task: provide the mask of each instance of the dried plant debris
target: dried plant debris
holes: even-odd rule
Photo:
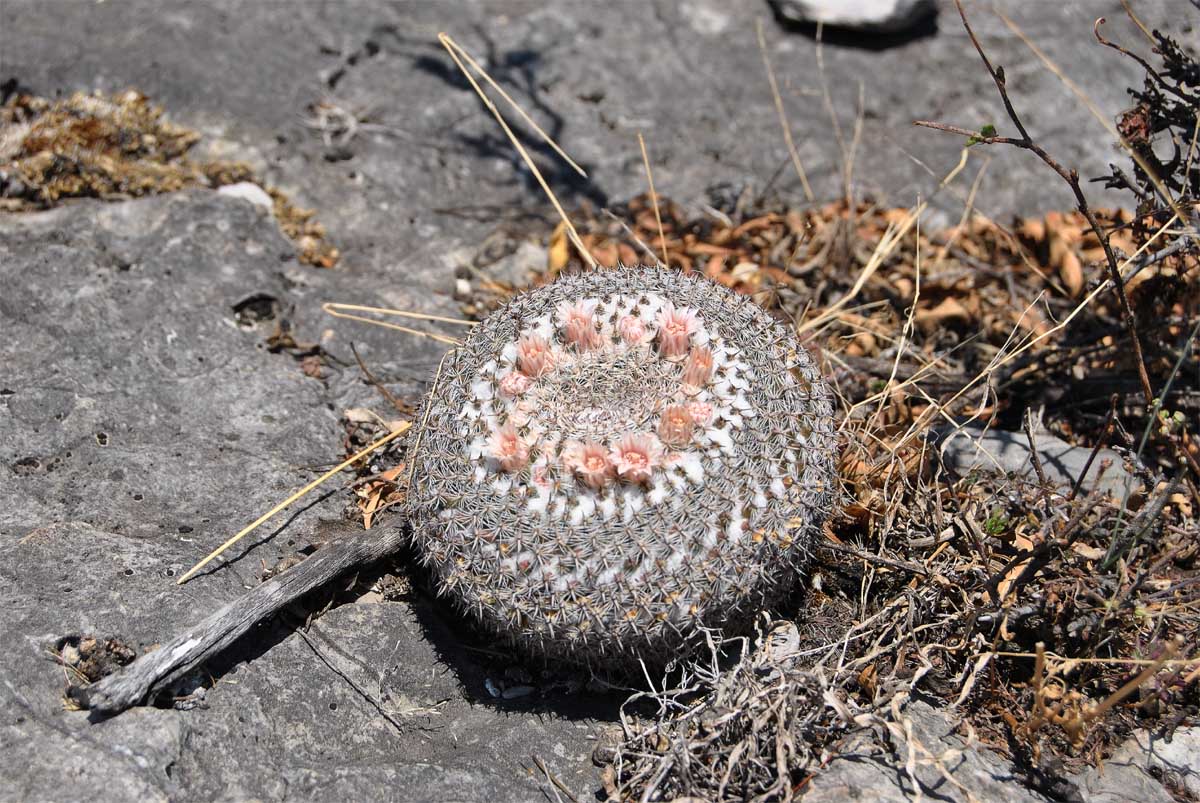
[[[273,202],[273,211],[284,233],[296,242],[301,262],[320,267],[334,267],[340,254],[326,239],[326,233],[312,211],[295,207],[282,191],[263,184],[245,163],[220,161],[194,162],[186,154],[201,139],[199,133],[165,120],[164,111],[139,92],[130,90],[114,95],[76,93],[64,99],[53,100],[16,92],[0,108],[0,210],[17,212],[48,208],[72,198],[120,199],[176,191],[190,187],[216,187],[250,181],[265,186]]]
[[[1161,63],[1158,68],[1114,43],[1105,42],[1140,63],[1147,73],[1142,88],[1128,90],[1136,104],[1122,114],[1117,129],[1140,158],[1130,165],[1131,176],[1114,163],[1110,175],[1102,179],[1108,186],[1128,190],[1140,199],[1139,212],[1143,214],[1164,212],[1158,182],[1171,193],[1179,205],[1191,203],[1200,196],[1200,163],[1190,157],[1190,150],[1200,118],[1200,76],[1197,63],[1174,39],[1156,30],[1152,32],[1154,51]],[[1193,237],[1187,241],[1188,249],[1194,256],[1199,245]]]
[[[69,668],[79,682],[85,684],[94,682],[131,663],[136,656],[136,652],[130,647],[115,639],[100,639],[90,636],[69,636],[60,639],[56,646],[56,655],[62,665]]]
[[[103,639],[88,635],[72,635],[60,638],[55,644],[52,653],[53,660],[62,667],[65,680],[64,706],[72,710],[78,707],[71,699],[69,691],[74,688],[86,687],[128,665],[137,657],[134,649],[116,639]]]
[[[794,623],[777,622],[753,645],[745,638],[723,643],[710,638],[707,660],[687,665],[672,688],[635,694],[626,701],[621,712],[623,738],[612,757],[603,781],[610,800],[786,800],[801,793],[808,778],[827,760],[839,741],[871,725],[871,716],[846,704],[829,706],[827,698],[835,689],[821,673],[798,660],[806,645]],[[740,656],[730,664],[720,658],[722,650]]]
[[[718,191],[692,208],[660,198],[661,230],[648,197],[606,210],[581,209],[574,217],[583,242],[605,272],[622,262],[660,260],[664,241],[670,268],[710,279],[755,300],[778,321],[796,323],[837,394],[842,444],[839,473],[847,504],[823,529],[796,621],[805,640],[784,666],[765,667],[762,649],[711,661],[677,667],[665,692],[636,696],[627,707],[625,738],[606,769],[609,794],[621,799],[790,799],[855,730],[876,733],[885,747],[906,700],[915,693],[952,707],[964,734],[1012,759],[1036,784],[1085,764],[1099,764],[1137,728],[1165,736],[1196,721],[1200,705],[1200,445],[1195,423],[1200,419],[1200,268],[1193,245],[1194,219],[1172,221],[1174,209],[1140,201],[1134,211],[1091,209],[1119,259],[1157,399],[1145,400],[1133,361],[1119,302],[1107,279],[1102,244],[1078,211],[1001,222],[967,209],[958,225],[936,233],[909,227],[912,212],[862,201],[801,208],[751,194]],[[946,431],[978,432],[981,427],[1028,445],[1029,471],[1004,471],[1000,461],[963,469],[942,461],[939,451]],[[540,284],[587,270],[561,229],[542,223],[523,234],[546,243]],[[505,304],[515,292],[475,266],[465,303],[475,315]],[[1162,167],[1185,172],[1197,160],[1193,116],[1179,158]],[[1052,456],[1073,447],[1070,462]]]

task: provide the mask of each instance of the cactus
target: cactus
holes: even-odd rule
[[[464,344],[447,356],[417,416],[411,448],[412,481],[406,506],[415,545],[441,593],[490,631],[532,655],[612,669],[641,659],[658,664],[691,646],[703,626],[737,631],[791,588],[834,498],[836,444],[830,391],[795,336],[749,299],[705,280],[654,267],[608,269],[565,278],[514,298],[474,328]]]

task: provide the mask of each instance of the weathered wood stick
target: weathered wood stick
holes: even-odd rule
[[[195,668],[231,644],[256,624],[308,592],[354,569],[361,569],[399,550],[405,541],[401,528],[394,525],[366,531],[357,531],[331,540],[308,558],[238,598],[153,652],[145,654],[126,667],[88,687],[71,688],[69,695],[83,707],[106,714],[116,714],[138,704]]]

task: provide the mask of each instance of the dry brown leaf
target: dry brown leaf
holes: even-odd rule
[[[1040,242],[1045,238],[1046,232],[1046,227],[1043,221],[1031,218],[1022,221],[1018,226],[1018,230],[1021,235],[1035,242]]]
[[[590,248],[593,258],[602,266],[608,268],[616,267],[619,256],[618,246],[613,241],[604,241]]]
[[[395,482],[404,470],[406,464],[402,463],[390,469],[383,472],[378,476],[383,480],[390,482]]]
[[[998,585],[997,589],[1000,603],[1007,598],[1013,584],[1023,571],[1029,559],[1027,558],[1013,565]],[[1013,535],[1013,545],[1017,550],[1028,551],[1033,548],[1033,542],[1026,536],[1016,531]]]
[[[1094,546],[1079,542],[1075,542],[1071,547],[1072,551],[1079,555],[1087,560],[1094,561],[1102,559],[1106,553],[1104,550]]]
[[[967,308],[955,297],[947,297],[933,308],[918,310],[914,317],[916,324],[922,331],[927,333],[938,327],[950,322],[966,322],[970,320],[970,314]]]
[[[1079,296],[1084,286],[1084,276],[1080,260],[1073,250],[1068,248],[1063,254],[1058,267],[1059,274],[1071,297],[1075,298]]]
[[[565,222],[560,222],[555,228],[550,238],[547,253],[547,272],[552,276],[556,275],[568,264],[570,257],[570,247]]]

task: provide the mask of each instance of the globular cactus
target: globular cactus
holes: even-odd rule
[[[692,645],[701,626],[739,630],[792,586],[834,498],[836,444],[830,391],[795,336],[749,299],[705,280],[654,267],[608,269],[565,278],[514,298],[473,329],[463,345],[447,356],[421,409],[411,442],[412,478],[407,504],[415,545],[443,594],[494,634],[534,655],[613,669],[640,659],[657,664]]]

